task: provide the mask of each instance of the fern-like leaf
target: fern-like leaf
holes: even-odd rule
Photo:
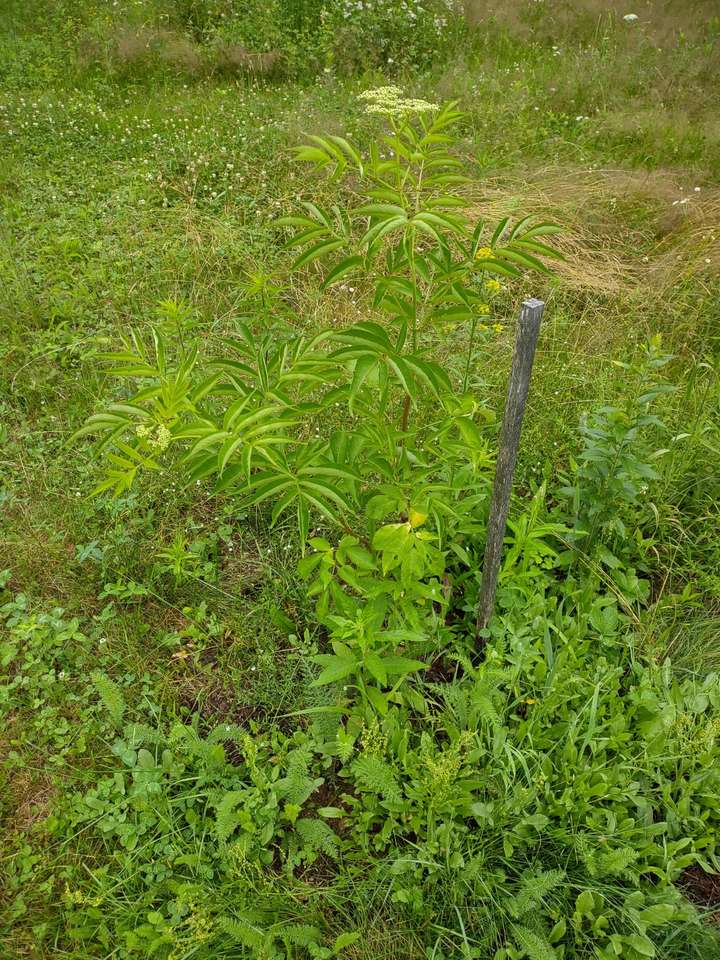
[[[206,736],[206,742],[210,744],[221,744],[231,742],[240,745],[243,741],[245,736],[247,736],[247,730],[238,724],[222,724],[214,729]]]
[[[276,783],[276,794],[292,805],[302,806],[311,794],[324,783],[324,779],[311,777],[308,772],[312,757],[311,751],[299,749],[292,752],[288,758],[288,768],[287,775]]]
[[[544,899],[564,881],[566,875],[563,870],[549,870],[532,874],[524,878],[517,893],[509,905],[509,909],[514,917],[520,918],[539,906]]]
[[[513,935],[517,944],[525,953],[529,960],[558,960],[558,954],[546,938],[546,937],[524,926],[518,925],[513,925]]]
[[[339,841],[337,836],[331,828],[322,820],[306,818],[296,821],[296,830],[304,845],[314,852],[321,852],[332,858],[337,858]]]
[[[316,927],[305,924],[288,924],[273,929],[273,936],[295,946],[308,947],[312,944],[317,944],[321,939],[322,935],[320,930]]]
[[[353,764],[352,771],[359,785],[369,792],[379,794],[385,799],[393,803],[399,803],[402,799],[402,794],[394,772],[389,764],[377,757],[365,756],[360,758]]]
[[[220,917],[218,921],[218,925],[223,932],[227,935],[235,942],[254,950],[260,950],[264,945],[266,940],[266,936],[264,931],[252,925],[252,923],[241,918]]]
[[[620,875],[627,871],[631,864],[635,862],[639,856],[639,852],[631,848],[624,847],[609,851],[596,858],[596,868],[598,876],[602,878],[607,877],[615,877]]]
[[[215,830],[218,837],[223,842],[227,841],[239,824],[240,820],[236,812],[237,807],[244,797],[244,791],[230,791],[223,796],[216,808],[216,813]]]
[[[97,692],[113,723],[117,728],[121,725],[127,706],[124,696],[120,687],[106,675],[99,671],[93,671],[90,676]]]

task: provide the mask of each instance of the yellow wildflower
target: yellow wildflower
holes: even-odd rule
[[[484,287],[488,292],[495,293],[499,292],[502,288],[502,284],[496,279],[492,278],[485,281]]]
[[[476,251],[475,257],[477,260],[490,259],[494,259],[494,253],[491,247],[481,247]]]
[[[495,323],[494,325],[493,323],[493,328],[494,332],[499,333],[503,331],[504,327],[503,325],[499,323]]]
[[[489,304],[485,303],[479,303],[476,308],[479,316],[488,316],[490,312]]]

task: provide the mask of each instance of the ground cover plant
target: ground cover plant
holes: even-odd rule
[[[710,102],[720,24],[704,6],[616,8],[543,2],[502,11],[441,3],[75,3],[10,5],[2,37],[2,323],[0,503],[0,953],[1,957],[466,959],[719,958],[720,760],[719,596],[718,137]],[[477,638],[475,616],[502,406],[519,303],[534,294],[546,302],[493,621]]]

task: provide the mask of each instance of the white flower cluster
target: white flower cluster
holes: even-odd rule
[[[147,441],[148,445],[162,452],[169,446],[172,436],[170,430],[163,424],[157,425],[155,436],[153,436],[151,428],[143,424],[141,424],[136,427],[135,433],[139,439]]]
[[[427,12],[416,0],[344,0],[342,14],[345,19],[352,19],[356,14],[385,15],[391,14],[402,15],[413,21]]]
[[[436,31],[443,32],[450,22],[448,16],[443,15],[443,11],[454,16],[459,15],[457,0],[440,0],[436,3],[424,6],[416,0],[343,0],[341,11],[344,19],[351,22],[362,16],[377,18],[380,23],[390,18],[395,21],[404,20],[412,26],[431,19]],[[323,11],[322,17],[327,11]]]
[[[389,85],[366,91],[360,94],[359,98],[367,103],[366,112],[370,114],[379,114],[397,117],[413,114],[429,112],[439,109],[439,105],[420,99],[406,98],[402,89],[395,85]]]

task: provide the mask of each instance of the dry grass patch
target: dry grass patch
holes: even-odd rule
[[[519,211],[559,222],[566,230],[553,241],[566,258],[554,268],[567,287],[615,295],[651,286],[655,291],[676,283],[680,277],[704,273],[720,264],[720,188],[696,190],[676,172],[538,168],[522,180],[497,179],[485,182],[482,197],[477,198],[468,212],[474,217],[485,217],[491,222]],[[642,217],[627,217],[630,210],[641,211]]]
[[[34,826],[47,818],[51,811],[51,805],[56,792],[49,778],[44,774],[28,770],[24,770],[17,773],[11,780],[11,791],[14,803],[14,812],[11,818],[11,827],[18,831],[29,832]]]
[[[121,26],[108,38],[104,46],[105,56],[110,63],[118,67],[128,69],[158,65],[189,75],[199,74],[203,67],[203,59],[199,47],[184,35],[172,30],[147,27]],[[85,48],[83,59],[101,59],[100,44],[92,43]]]
[[[706,276],[716,275],[720,270],[720,188],[690,196],[687,203],[676,204],[673,226],[658,243],[649,273],[649,280],[655,288],[665,289],[682,278],[703,280]]]
[[[233,43],[221,43],[215,48],[216,56],[215,61],[218,68],[228,72],[243,73],[262,77],[273,75],[279,71],[282,63],[282,55],[280,51],[276,50],[261,52],[252,52],[241,44]]]
[[[716,0],[640,0],[632,5],[606,0],[545,0],[540,4],[534,0],[499,5],[491,0],[463,0],[464,15],[471,25],[478,26],[491,19],[512,32],[556,39],[560,36],[593,30],[604,31],[614,22],[629,30],[640,30],[655,42],[669,43],[683,37],[702,36],[712,18],[718,14]],[[629,13],[634,13],[638,20],[627,24],[623,18]]]
[[[221,42],[208,45],[200,44],[181,32],[165,28],[125,25],[118,28],[102,43],[86,40],[81,46],[81,60],[86,63],[95,60],[106,60],[108,64],[130,72],[159,66],[183,75],[194,76],[219,71],[262,77],[276,74],[282,66],[282,56],[280,51],[253,52],[241,44]]]
[[[49,776],[41,771],[25,767],[13,770],[10,761],[11,754],[15,748],[15,736],[20,737],[19,718],[10,713],[4,733],[4,739],[0,740],[0,766],[11,771],[0,778],[0,821],[5,821],[5,828],[10,833],[27,833],[38,823],[47,817],[56,792]],[[3,800],[7,800],[7,808],[3,809]]]

